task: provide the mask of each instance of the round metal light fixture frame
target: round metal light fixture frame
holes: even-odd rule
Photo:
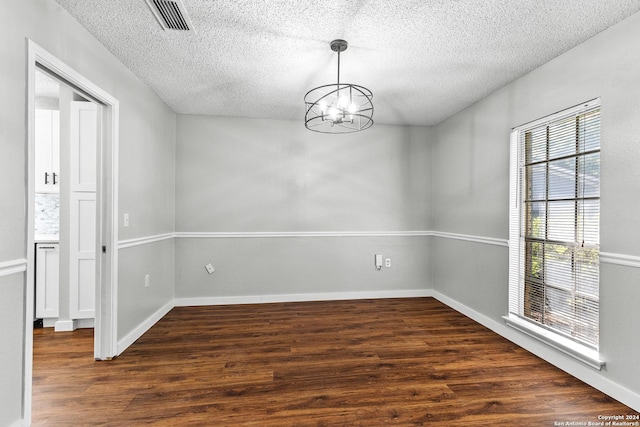
[[[373,95],[371,91],[365,87],[358,85],[346,83],[340,83],[340,53],[346,50],[348,45],[346,41],[339,39],[330,42],[331,50],[338,53],[338,62],[337,83],[329,84],[314,88],[307,92],[304,98],[306,110],[305,119],[305,128],[316,132],[336,134],[341,133],[351,133],[361,131],[369,128],[374,124],[373,117],[374,108],[372,101]]]

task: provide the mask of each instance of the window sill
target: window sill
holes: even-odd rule
[[[606,363],[600,359],[599,352],[577,343],[571,340],[555,334],[554,333],[515,316],[502,316],[507,325],[540,341],[568,355],[597,370],[601,370]]]

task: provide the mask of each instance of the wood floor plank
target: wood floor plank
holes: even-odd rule
[[[92,359],[93,338],[91,329],[58,334],[47,329],[34,331],[34,426],[183,426],[406,426],[435,425],[551,426],[560,421],[595,422],[599,414],[633,414],[634,411],[545,362],[466,317],[431,298],[343,301],[175,308],[114,361],[97,362]]]

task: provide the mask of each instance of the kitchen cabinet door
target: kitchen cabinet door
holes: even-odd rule
[[[35,309],[37,318],[57,318],[59,315],[59,244],[36,244],[36,305]]]
[[[40,193],[55,193],[59,192],[60,167],[60,134],[59,111],[53,110],[36,109],[34,133],[35,145],[35,192]]]

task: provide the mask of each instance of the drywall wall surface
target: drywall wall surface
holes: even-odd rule
[[[377,125],[366,131],[354,134],[330,135],[307,131],[302,121],[249,119],[185,115],[177,115],[176,230],[182,232],[227,231],[235,232],[258,231],[378,231],[425,230],[430,227],[430,209],[429,202],[431,187],[429,164],[430,154],[430,129],[425,127],[389,126]]]
[[[24,282],[24,273],[19,273],[6,276],[0,276],[0,318],[2,342],[0,349],[0,385],[0,425],[5,426],[14,425],[22,416],[22,392],[23,388],[22,375],[23,346],[24,334],[23,328],[24,320],[24,306],[20,303],[24,298],[23,286]]]
[[[175,135],[176,115],[153,94],[147,94],[151,96],[140,96],[134,102],[121,104],[121,127],[126,125],[127,133],[121,132],[119,164],[119,217],[116,221],[119,225],[119,240],[125,240],[173,232],[175,219]],[[129,225],[124,227],[124,213],[129,215]]]
[[[118,335],[120,339],[130,333],[156,312],[160,308],[172,300],[174,295],[173,280],[175,276],[174,267],[174,239],[167,239],[161,241],[120,249],[118,307],[119,312],[118,323]],[[149,285],[145,286],[145,275],[149,275]]]
[[[638,301],[640,301],[640,268],[631,268],[624,266],[607,263],[601,263],[600,270],[601,279],[600,300],[600,352],[603,360],[607,361],[606,376],[626,386],[638,395],[638,403],[640,403],[640,376],[638,372],[638,355],[640,355],[640,342],[638,329]],[[640,412],[640,404],[633,408]]]
[[[0,168],[3,177],[0,181],[0,247],[0,263],[26,257],[25,239],[26,221],[25,215],[26,197],[25,177],[26,155],[25,143],[26,139],[25,107],[26,103],[25,49],[24,32],[19,27],[20,17],[29,9],[20,5],[21,13],[17,21],[9,22],[0,29],[0,92],[0,124]]]
[[[120,230],[121,238],[144,236],[172,232],[174,223],[173,198],[174,169],[173,162],[175,115],[161,100],[53,0],[24,0],[3,4],[3,17],[8,17],[0,29],[0,105],[0,169],[3,177],[0,184],[0,263],[26,258],[26,146],[26,90],[27,38],[36,43],[120,101],[120,166],[119,175],[120,201],[132,214],[131,228]],[[23,348],[21,340],[20,345],[7,347],[1,367],[3,377],[23,370]],[[3,388],[1,414],[21,413],[23,386],[19,383],[17,387]],[[24,331],[25,326],[23,312],[8,311],[2,314],[7,318],[0,327],[0,336],[12,336],[15,330]],[[10,307],[25,307],[24,293],[3,292],[2,303]],[[121,274],[120,277],[126,285],[128,277]],[[149,178],[145,167],[154,174]],[[27,285],[22,277],[22,290]]]
[[[505,197],[509,190],[508,172],[509,150],[509,99],[507,91],[499,91],[487,99],[482,101],[483,108],[478,109],[471,107],[437,126],[434,131],[435,137],[432,166],[433,192],[432,202],[434,230],[445,232],[506,239],[508,235],[508,203]]]
[[[567,370],[580,372],[581,378],[590,383],[613,383],[618,390],[626,389],[636,402],[640,402],[640,366],[637,359],[640,330],[624,323],[635,321],[634,305],[638,298],[638,276],[640,227],[636,226],[640,203],[640,174],[637,166],[640,161],[640,99],[640,57],[629,52],[640,51],[640,14],[636,14],[517,80],[437,126],[434,131],[433,162],[433,225],[437,231],[507,240],[508,235],[509,135],[512,128],[600,96],[602,105],[601,196],[601,251],[609,255],[601,260],[600,283],[601,354],[608,364],[602,372],[585,369],[576,361],[564,361],[564,356],[557,356]],[[501,248],[494,248],[485,243],[433,238],[433,288],[493,321],[502,323],[501,316],[507,314],[507,284],[508,250]],[[629,258],[633,261],[625,266],[614,264]]]
[[[333,295],[358,293],[374,295],[383,291],[390,295],[402,295],[401,291],[429,289],[430,254],[428,237],[272,237],[216,238],[176,238],[176,298],[246,297],[253,296],[317,294]],[[374,254],[381,254],[384,259],[391,258],[391,266],[376,270],[374,263]],[[210,262],[216,270],[213,274],[208,274],[204,266]]]
[[[386,291],[429,288],[429,260],[428,237],[402,235],[408,231],[425,231],[431,228],[431,172],[429,167],[431,152],[431,129],[424,127],[388,126],[378,125],[364,132],[346,135],[328,135],[307,131],[301,121],[248,119],[185,115],[177,115],[176,196],[176,297],[254,296],[261,295]],[[392,257],[392,267],[377,272],[374,267],[374,254]],[[217,271],[209,276],[203,267],[211,261]],[[314,232],[333,233],[333,237],[300,235]],[[179,237],[181,233],[200,233],[200,238]],[[219,238],[220,233],[235,233],[235,237]],[[266,233],[266,237],[256,238],[259,233]],[[343,232],[352,236],[337,237]],[[289,232],[295,236],[280,237]]]
[[[509,252],[507,247],[439,237],[432,237],[432,263],[435,276],[433,284],[435,289],[458,302],[482,312],[499,313],[506,314],[505,310],[508,305],[508,293],[494,292],[494,287],[490,287],[486,284],[500,284],[508,282],[508,260],[503,261]]]

